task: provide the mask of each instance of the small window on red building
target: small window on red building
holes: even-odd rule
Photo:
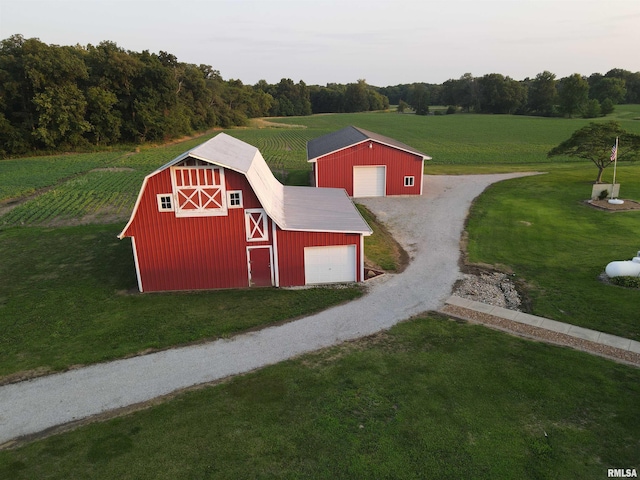
[[[242,191],[229,191],[228,194],[228,207],[231,208],[241,208],[243,207],[242,196]]]
[[[170,194],[158,194],[157,196],[158,208],[159,211],[174,211],[172,199],[172,195]]]
[[[404,179],[404,186],[407,187],[413,187],[414,185],[414,176],[405,176]]]

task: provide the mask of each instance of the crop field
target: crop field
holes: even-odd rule
[[[66,178],[83,173],[95,168],[107,167],[123,155],[123,152],[101,152],[103,153],[73,154],[4,160],[0,160],[0,202],[7,199],[28,195],[39,189],[53,185]]]
[[[306,162],[306,144],[308,140],[349,125],[355,125],[400,140],[420,150],[433,158],[426,165],[426,172],[449,173],[518,170],[534,165],[545,164],[554,169],[559,160],[548,160],[545,153],[589,121],[581,119],[555,119],[532,117],[469,114],[418,116],[388,112],[382,113],[335,114],[272,119],[271,126],[280,124],[280,128],[243,128],[227,130],[229,134],[257,147],[278,178],[288,183],[305,182],[311,166]],[[0,202],[24,199],[38,190],[49,188],[47,192],[3,212],[0,203],[0,229],[20,225],[53,225],[126,220],[134,204],[142,180],[147,174],[214,135],[210,133],[187,141],[160,147],[144,147],[138,152],[110,152],[17,159],[0,161]],[[598,121],[617,120],[629,131],[640,133],[640,107],[636,105],[621,105],[614,115]]]
[[[291,128],[261,129],[239,129],[225,132],[258,148],[270,167],[276,171],[283,169],[288,170],[310,170],[306,160],[306,142],[332,130],[330,129],[320,132],[316,129],[299,128],[293,127]]]
[[[330,114],[307,117],[278,118],[279,123],[297,125],[306,125],[308,129],[317,132],[312,138],[349,125],[357,126],[399,140],[420,150],[433,158],[426,165],[427,172],[430,165],[442,166],[453,165],[472,165],[476,167],[482,165],[552,163],[558,161],[547,159],[546,154],[550,149],[567,138],[575,131],[593,120],[497,115],[481,115],[467,114],[419,116],[388,112],[384,113]],[[596,121],[617,120],[629,131],[640,134],[640,107],[636,105],[620,105],[615,114]]]
[[[18,204],[0,216],[0,229],[16,226],[42,225],[53,226],[89,223],[109,223],[126,221],[130,214],[145,176],[185,151],[203,142],[210,135],[164,147],[148,147],[139,152],[120,152],[58,156],[0,161],[0,176],[3,180],[0,189],[4,194],[4,199],[18,199]],[[19,200],[42,188],[47,191],[24,202]]]

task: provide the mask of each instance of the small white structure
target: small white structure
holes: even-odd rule
[[[610,277],[629,276],[636,277],[640,276],[640,251],[638,251],[637,256],[631,260],[625,261],[617,261],[611,262],[606,266],[605,273]]]

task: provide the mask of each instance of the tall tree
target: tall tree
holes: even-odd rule
[[[602,183],[602,176],[605,169],[613,163],[612,146],[615,145],[616,138],[619,138],[619,147],[617,153],[618,161],[636,160],[640,158],[640,135],[632,134],[624,130],[618,122],[611,121],[606,123],[592,123],[574,132],[571,137],[549,151],[547,157],[564,156],[576,157],[592,161],[598,169],[598,174],[595,183]]]
[[[429,105],[430,101],[429,96],[429,92],[425,84],[420,83],[416,83],[411,86],[409,100],[409,104],[414,111],[418,115],[427,115],[429,112]]]
[[[625,97],[621,102],[622,103],[635,104],[640,103],[640,72],[633,73],[623,69],[616,68],[609,71],[603,76],[606,78],[616,78],[625,81],[626,94]]]
[[[580,113],[587,103],[589,90],[589,85],[586,79],[577,73],[560,80],[559,91],[559,101],[561,112],[565,115],[569,117],[575,114]]]
[[[613,104],[618,104],[625,100],[626,94],[626,84],[625,79],[613,77],[605,77],[597,73],[591,75],[588,80],[589,86],[589,98],[597,100],[601,103],[607,99],[611,100]]]
[[[479,88],[479,101],[478,103],[480,112],[502,114],[513,113],[517,110],[524,104],[526,97],[526,92],[524,87],[518,82],[510,78],[495,73],[483,76],[477,80]]]
[[[357,83],[348,84],[344,96],[344,104],[345,112],[360,112],[369,110],[369,102],[368,87],[364,79],[360,79]]]
[[[553,115],[554,110],[557,100],[557,94],[556,75],[550,72],[544,71],[536,76],[530,83],[528,91],[528,102],[527,104],[529,111],[538,115],[549,116]]]

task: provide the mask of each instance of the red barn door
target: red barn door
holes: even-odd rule
[[[249,285],[258,287],[273,286],[272,264],[272,253],[270,245],[265,247],[248,247],[247,251],[249,268]]]

